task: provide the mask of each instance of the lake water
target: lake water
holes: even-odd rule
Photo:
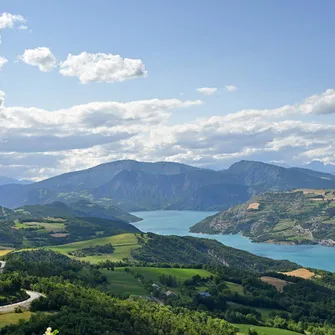
[[[203,237],[217,240],[228,246],[248,251],[256,255],[268,257],[274,259],[286,259],[297,263],[303,266],[308,267],[323,269],[330,271],[335,272],[335,247],[328,247],[317,245],[280,245],[261,243],[253,243],[248,239],[240,235],[217,235],[197,234],[189,233],[189,227],[200,221],[206,217],[215,214],[215,212],[183,211],[150,211],[146,212],[140,212],[132,213],[144,219],[143,221],[133,224],[138,228],[144,232],[151,232],[164,235],[171,235]]]

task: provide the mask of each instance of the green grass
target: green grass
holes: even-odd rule
[[[191,278],[196,275],[200,275],[202,277],[208,277],[212,275],[211,273],[205,270],[199,269],[191,269],[169,268],[164,268],[142,267],[132,267],[131,270],[136,273],[143,275],[144,279],[148,281],[150,280],[155,282],[159,282],[159,277],[163,275],[171,275],[175,277],[182,282],[186,280]]]
[[[14,227],[17,229],[29,229],[33,228],[37,230],[40,229],[42,229],[48,232],[53,232],[57,233],[59,232],[63,232],[67,229],[65,229],[65,224],[63,223],[57,223],[39,222],[32,221],[30,222],[23,222],[25,223],[16,222]]]
[[[78,259],[83,261],[87,261],[93,263],[97,263],[101,261],[107,260],[114,261],[120,261],[124,258],[132,259],[131,254],[132,249],[140,247],[137,240],[136,234],[127,233],[118,235],[88,240],[66,244],[52,247],[49,249],[59,252],[63,254],[67,254],[72,251],[85,248],[98,246],[99,245],[103,245],[111,243],[115,249],[113,253],[104,255],[82,257]]]
[[[4,256],[13,251],[13,249],[0,249],[0,257],[3,256]]]
[[[239,328],[239,330],[238,334],[246,334],[249,328],[251,328],[255,329],[263,334],[270,335],[295,335],[300,333],[298,333],[287,330],[275,328],[267,327],[255,326],[251,325],[239,324],[234,324],[235,326]]]
[[[244,295],[243,289],[242,285],[237,284],[232,282],[225,282],[225,283],[228,287],[231,292],[241,294],[239,295]]]
[[[1,314],[0,317],[0,328],[1,328],[7,325],[14,324],[18,323],[20,319],[27,320],[29,319],[32,313],[29,311],[25,311],[22,313],[15,313]]]
[[[120,295],[124,296],[129,295],[146,295],[147,293],[144,288],[142,283],[133,277],[131,274],[124,271],[124,268],[115,268],[115,271],[109,271],[105,269],[100,271],[108,278],[108,283],[106,287],[108,292],[116,295]]]

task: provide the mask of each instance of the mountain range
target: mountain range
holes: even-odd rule
[[[32,181],[28,180],[18,180],[13,178],[2,176],[0,176],[0,185],[14,184],[18,184],[25,185],[33,183]]]
[[[226,170],[218,171],[200,168],[172,162],[163,162],[151,163],[128,160],[123,160],[99,165],[89,169],[67,173],[28,185],[10,184],[0,186],[0,205],[10,208],[15,208],[27,205],[45,204],[57,201],[72,203],[82,200],[87,200],[102,205],[111,204],[119,207],[124,211],[155,210],[163,209],[186,210],[223,210],[235,205],[246,201],[255,195],[267,191],[284,191],[299,188],[335,188],[335,175],[324,173],[302,168],[286,168],[264,163],[251,161],[241,161],[234,164]]]

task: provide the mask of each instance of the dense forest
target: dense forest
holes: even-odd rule
[[[269,271],[286,271],[296,269],[299,265],[285,260],[273,260],[268,258],[257,256],[247,252],[226,246],[215,240],[197,238],[185,236],[186,237],[172,236],[165,236],[148,233],[149,240],[145,241],[138,238],[143,247],[132,250],[132,256],[137,260],[152,263],[165,263],[194,264],[206,264],[217,263],[226,266],[233,266],[238,268],[260,272]]]

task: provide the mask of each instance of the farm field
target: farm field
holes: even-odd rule
[[[246,334],[248,330],[248,329],[252,328],[262,333],[262,334],[271,335],[296,335],[300,333],[298,333],[283,329],[267,327],[255,326],[251,325],[239,324],[234,324],[235,326],[239,328],[240,331],[236,334],[242,335]]]
[[[284,275],[299,277],[305,279],[309,279],[315,276],[315,273],[305,268],[301,268],[293,271],[283,273],[286,274]]]
[[[111,244],[115,249],[112,254],[99,255],[93,256],[89,256],[77,258],[83,261],[87,261],[92,263],[96,263],[107,260],[114,261],[120,261],[124,258],[132,259],[131,254],[131,250],[139,247],[139,246],[136,234],[127,233],[123,234],[88,240],[50,247],[50,249],[67,255],[71,252],[77,250],[90,247],[94,247],[100,245]]]
[[[115,271],[108,271],[106,268],[100,271],[108,278],[108,283],[106,287],[108,292],[116,295],[120,295],[124,296],[129,295],[145,295],[147,294],[141,282],[134,278],[133,275],[125,271],[124,272],[124,268],[115,268]]]
[[[259,278],[264,282],[274,286],[279,292],[282,292],[285,286],[292,283],[290,283],[284,280],[272,277],[266,276],[261,277]]]
[[[16,228],[14,229],[42,229],[48,232],[53,232],[57,233],[66,231],[64,223],[56,222],[48,223],[50,222],[38,222],[32,221],[30,222],[26,222],[22,223],[16,222],[14,227]]]
[[[27,320],[30,318],[30,317],[32,313],[29,311],[25,311],[22,313],[15,313],[1,314],[0,317],[0,328],[1,328],[7,325],[14,324],[18,323],[20,319]]]
[[[4,256],[11,252],[12,251],[14,250],[12,249],[0,249],[0,257],[3,256]]]
[[[170,275],[175,277],[182,282],[186,280],[191,278],[196,275],[200,275],[202,277],[208,277],[212,275],[211,273],[205,270],[199,269],[191,269],[169,268],[165,268],[143,267],[132,267],[131,269],[134,273],[143,275],[144,279],[146,280],[159,281],[159,277],[163,275]]]

